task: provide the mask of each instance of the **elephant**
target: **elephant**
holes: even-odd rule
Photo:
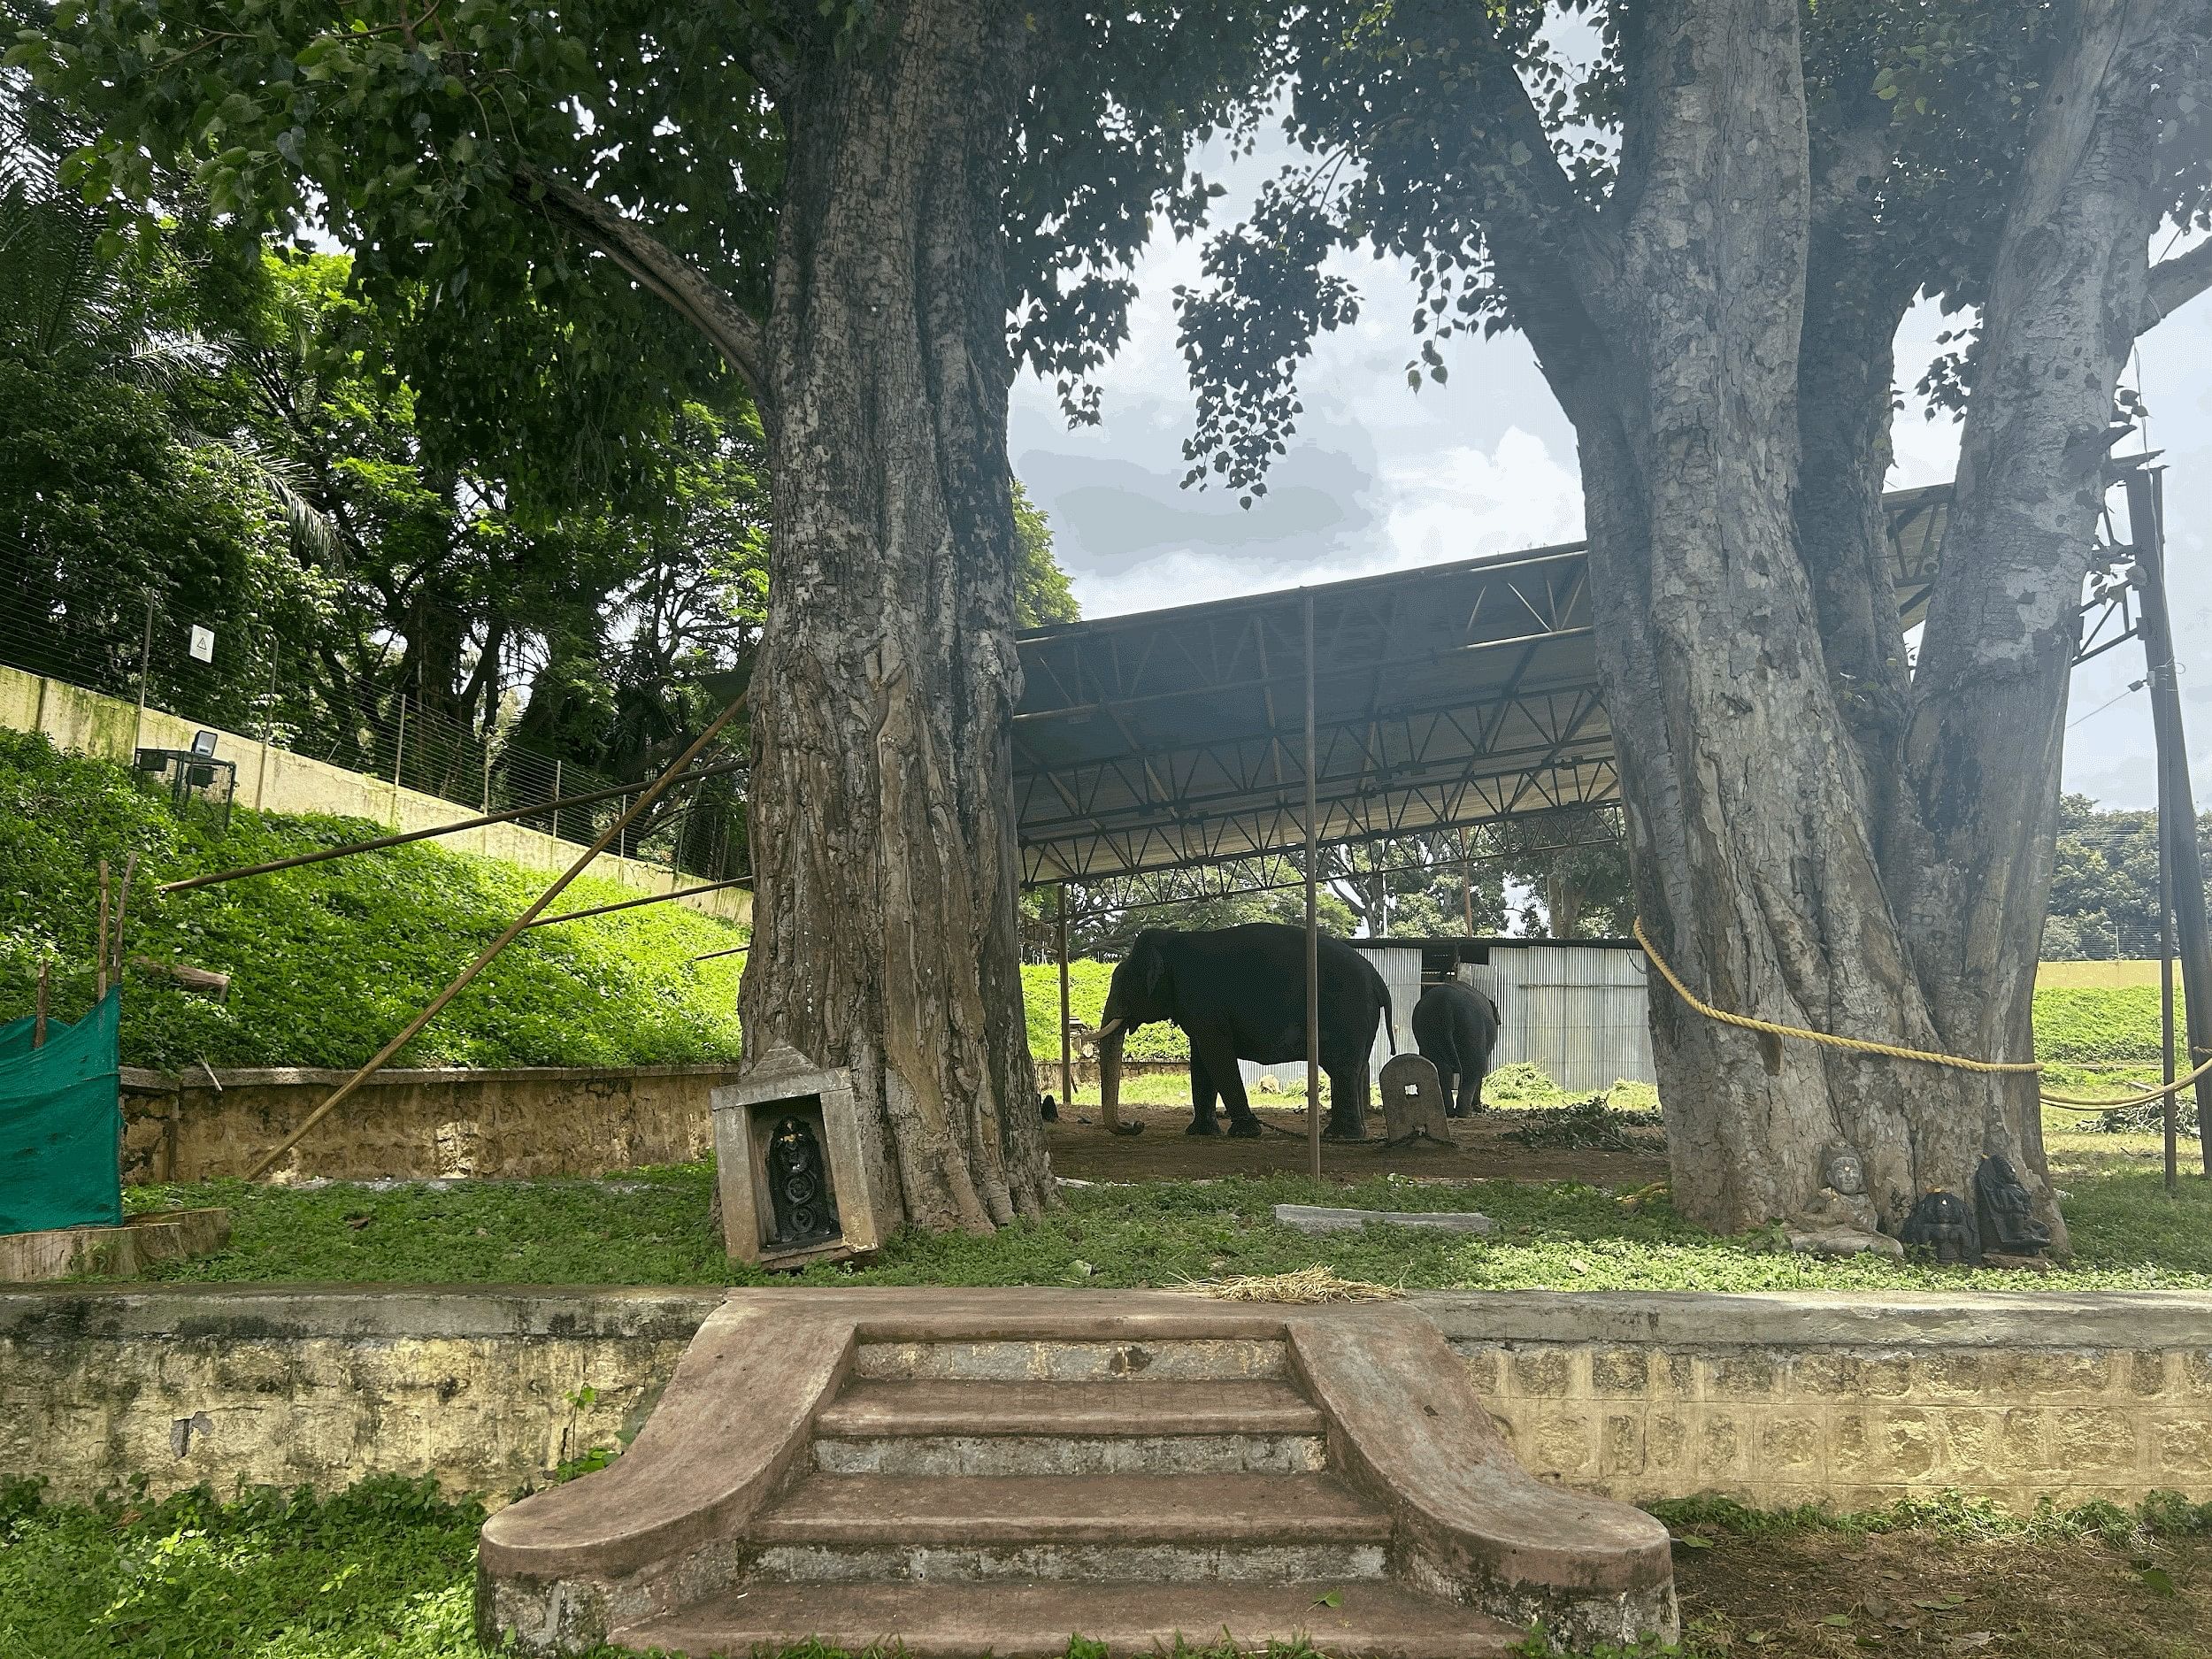
[[[1500,1014],[1486,995],[1455,979],[1432,986],[1422,994],[1410,1019],[1418,1051],[1435,1065],[1447,1092],[1448,1116],[1464,1117],[1482,1110],[1481,1087],[1499,1033]],[[1455,1077],[1457,1095],[1452,1096]]]
[[[1099,1059],[1102,1110],[1110,1125],[1116,1125],[1123,1048],[1130,1029],[1164,1019],[1179,1025],[1190,1040],[1193,1115],[1187,1134],[1217,1135],[1216,1097],[1227,1102],[1231,1136],[1256,1137],[1262,1126],[1250,1110],[1237,1062],[1241,1058],[1273,1064],[1306,1057],[1305,933],[1302,928],[1274,923],[1254,923],[1212,931],[1144,930],[1112,976],[1100,1027]],[[1325,1136],[1335,1140],[1363,1140],[1370,1058],[1379,1018],[1389,1030],[1390,1000],[1387,986],[1364,954],[1340,940],[1325,936],[1318,941],[1320,1061],[1331,1084],[1333,1105]]]

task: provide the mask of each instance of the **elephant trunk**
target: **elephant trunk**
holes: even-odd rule
[[[1126,1033],[1123,1020],[1112,1018],[1101,1029],[1098,1051],[1102,1118],[1110,1133],[1121,1133],[1118,1114],[1122,1065]]]

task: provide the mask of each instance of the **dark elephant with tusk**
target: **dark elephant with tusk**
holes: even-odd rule
[[[1433,985],[1423,993],[1411,1016],[1412,1031],[1420,1053],[1435,1065],[1447,1093],[1448,1116],[1464,1117],[1482,1110],[1481,1085],[1499,1034],[1500,1018],[1497,1009],[1486,994],[1456,980]]]
[[[1177,1024],[1189,1037],[1194,1118],[1187,1133],[1203,1136],[1220,1133],[1214,1110],[1217,1095],[1228,1105],[1231,1136],[1257,1136],[1262,1130],[1249,1106],[1238,1064],[1240,1058],[1272,1064],[1306,1057],[1305,933],[1300,928],[1275,923],[1255,923],[1220,930],[1193,932],[1152,929],[1141,933],[1112,978],[1100,1029],[1099,1063],[1103,1116],[1118,1131],[1118,1094],[1123,1049],[1129,1029],[1162,1020]],[[1340,1140],[1363,1139],[1370,1060],[1379,1018],[1389,1030],[1390,1000],[1386,986],[1364,953],[1326,935],[1318,943],[1320,1061],[1331,1084],[1332,1105],[1325,1137]]]

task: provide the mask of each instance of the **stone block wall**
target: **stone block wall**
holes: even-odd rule
[[[1842,1509],[1876,1508],[1908,1495],[1960,1488],[2026,1511],[2044,1498],[2068,1505],[2101,1498],[2127,1505],[2159,1487],[2212,1498],[2212,1296],[2153,1293],[2090,1294],[1556,1295],[1438,1298],[1435,1310],[1520,1460],[1536,1474],[1631,1502],[1713,1493],[1766,1509],[1810,1502]]]
[[[733,1074],[729,1064],[616,1068],[396,1069],[380,1072],[292,1150],[278,1179],[534,1179],[582,1177],[703,1157],[711,1144],[710,1092]],[[267,1068],[168,1074],[127,1068],[123,1075],[125,1181],[189,1181],[244,1174],[349,1075],[334,1070]]]
[[[2212,1500],[2212,1293],[1959,1293],[1955,1295],[1443,1293],[1415,1299],[1452,1341],[1519,1458],[1538,1476],[1630,1502],[1721,1494],[1765,1509],[1809,1502],[1846,1510],[1955,1488],[2026,1512],[2041,1501],[2134,1502],[2160,1487]],[[433,1474],[448,1491],[499,1496],[640,1421],[720,1293],[713,1289],[180,1286],[60,1286],[0,1291],[0,1474],[47,1475],[56,1495],[81,1497],[143,1474],[157,1494],[205,1480],[226,1491],[238,1480],[335,1487],[373,1473]]]

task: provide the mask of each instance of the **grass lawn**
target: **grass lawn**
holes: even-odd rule
[[[1676,1562],[1686,1631],[1684,1659],[1836,1659],[1889,1648],[1984,1654],[2003,1659],[2180,1659],[2212,1649],[2212,1507],[2157,1501],[2135,1516],[2106,1506],[2020,1522],[1955,1499],[1842,1519],[1807,1513],[1772,1517],[1713,1503],[1659,1506],[1678,1540]],[[29,1482],[0,1483],[0,1652],[46,1659],[103,1659],[119,1654],[264,1659],[491,1659],[472,1633],[473,1553],[480,1508],[442,1501],[426,1486],[384,1478],[326,1499],[264,1491],[219,1502],[203,1489],[155,1503],[119,1499],[96,1506],[42,1504]],[[791,1659],[835,1659],[820,1649],[799,1649]],[[1096,1650],[1071,1644],[1070,1659],[1096,1659]]]
[[[803,1283],[1153,1286],[1329,1264],[1343,1276],[1417,1288],[1768,1289],[1955,1286],[1970,1280],[1931,1263],[1822,1260],[1790,1254],[1769,1233],[1720,1239],[1680,1221],[1660,1198],[1629,1206],[1625,1192],[1578,1182],[1435,1182],[1390,1174],[1343,1183],[1281,1176],[1069,1187],[1054,1212],[985,1237],[901,1235],[866,1266],[818,1266],[797,1277]],[[335,1184],[302,1190],[224,1182],[127,1190],[131,1206],[227,1204],[236,1223],[232,1246],[219,1255],[156,1269],[163,1279],[211,1280],[669,1285],[765,1282],[726,1261],[708,1224],[711,1170],[705,1164],[646,1171],[604,1181]],[[2212,1288],[2212,1184],[2191,1177],[2173,1198],[2162,1191],[2155,1138],[2099,1133],[2055,1137],[2051,1152],[2075,1243],[2075,1260],[2047,1275],[1982,1273],[1970,1282],[1986,1288]],[[1270,1207],[1288,1201],[1400,1210],[1482,1210],[1501,1225],[1488,1239],[1388,1228],[1313,1239],[1272,1224]]]

